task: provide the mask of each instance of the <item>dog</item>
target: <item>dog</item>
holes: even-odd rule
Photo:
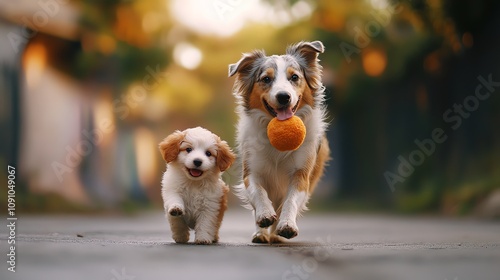
[[[166,170],[163,176],[161,192],[164,204],[164,208],[171,228],[173,240],[177,243],[188,243],[190,235],[190,228],[195,230],[195,244],[209,244],[219,242],[219,230],[227,204],[227,193],[230,188],[221,180],[221,173],[230,167],[235,160],[235,156],[226,142],[208,130],[200,127],[177,131],[167,137],[158,145],[163,158],[166,162]]]
[[[298,236],[297,217],[305,209],[309,198],[323,173],[324,167],[329,159],[329,146],[325,133],[327,127],[324,88],[321,80],[323,67],[319,64],[318,55],[324,52],[324,45],[319,41],[301,42],[287,47],[286,54],[267,56],[263,51],[257,50],[250,53],[245,53],[239,61],[229,66],[229,77],[235,76],[233,93],[237,101],[237,113],[239,117],[237,128],[238,149],[242,160],[242,184],[235,186],[235,194],[241,198],[254,213],[257,229],[252,238],[253,243],[277,243]],[[280,152],[271,145],[266,133],[267,126],[271,119],[285,120],[295,115],[300,117],[306,127],[306,137],[302,145],[295,151]]]

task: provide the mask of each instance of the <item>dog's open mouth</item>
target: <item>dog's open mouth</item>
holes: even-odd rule
[[[200,177],[203,173],[204,172],[198,169],[191,169],[187,168],[189,174],[193,177]]]
[[[265,99],[263,99],[263,103],[265,107],[271,115],[278,118],[278,120],[285,120],[291,118],[295,113],[297,109],[301,99],[301,97],[300,96],[297,102],[294,107],[286,106],[288,107],[283,107],[276,109],[275,109],[271,106],[269,104]]]

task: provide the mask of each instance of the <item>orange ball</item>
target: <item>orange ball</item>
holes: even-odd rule
[[[306,128],[300,117],[294,116],[286,120],[281,121],[274,117],[269,123],[267,127],[267,134],[271,144],[275,148],[280,151],[288,151],[297,150],[302,144],[305,138],[306,134]]]

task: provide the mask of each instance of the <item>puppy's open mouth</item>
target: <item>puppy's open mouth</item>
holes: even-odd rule
[[[286,106],[288,107],[283,107],[275,109],[271,106],[269,104],[265,99],[263,99],[263,103],[267,111],[273,116],[278,118],[278,120],[285,120],[291,118],[295,113],[297,109],[301,99],[301,97],[300,96],[297,102],[294,107]]]
[[[198,169],[193,169],[187,168],[189,174],[193,177],[199,177],[203,175],[203,171],[202,171]]]

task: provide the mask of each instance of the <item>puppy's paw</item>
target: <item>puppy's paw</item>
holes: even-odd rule
[[[256,220],[256,224],[261,228],[266,228],[270,226],[276,221],[277,217],[275,213],[268,213],[270,214],[265,214],[258,216]]]
[[[209,245],[213,243],[213,241],[209,239],[195,239],[195,244],[200,245]]]
[[[173,238],[175,242],[180,244],[184,244],[188,243],[189,239],[189,235],[187,238],[183,237],[173,237]]]
[[[178,205],[173,205],[168,209],[168,213],[172,216],[176,217],[177,216],[182,216],[184,213],[183,207],[182,207]]]
[[[281,222],[280,224],[276,230],[276,234],[285,238],[290,239],[296,237],[298,234],[298,230],[297,226],[291,223],[285,223],[281,225]]]
[[[219,238],[218,234],[216,234],[212,241],[212,243],[218,243],[219,242]]]

